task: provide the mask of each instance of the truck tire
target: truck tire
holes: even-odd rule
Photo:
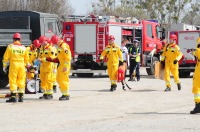
[[[182,78],[186,78],[190,76],[190,71],[179,70],[179,77]]]
[[[80,77],[91,77],[95,74],[93,73],[77,73],[77,76]]]
[[[155,73],[155,62],[158,61],[159,61],[157,57],[153,57],[152,63],[151,64],[149,68],[146,68],[146,71],[148,75],[154,75]]]

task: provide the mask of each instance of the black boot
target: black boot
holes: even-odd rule
[[[110,92],[114,91],[114,85],[111,85],[110,91],[112,91]]]
[[[53,99],[53,95],[51,94],[47,94],[45,98],[45,99],[49,100]]]
[[[40,99],[45,99],[47,95],[48,94],[42,94],[44,95],[38,98]]]
[[[63,95],[58,99],[61,101],[65,100],[69,100],[69,96],[67,95]]]
[[[53,92],[56,93],[57,92],[56,85],[53,85]]]
[[[114,85],[113,88],[114,86],[113,90],[116,90],[117,86],[116,84],[112,84]]]
[[[112,92],[116,90],[117,85],[116,84],[112,84],[111,87],[110,91],[112,91]]]
[[[166,87],[165,92],[171,91],[171,89],[168,85],[167,88]]]
[[[6,100],[7,103],[13,103],[11,102],[16,103],[17,102],[16,95],[16,93],[11,93],[9,100]]]
[[[177,83],[178,90],[181,90],[181,84],[179,83]]]
[[[194,110],[189,113],[192,114],[200,113],[200,103],[196,103],[195,106]]]
[[[19,95],[18,103],[19,102],[23,102],[23,95],[25,94],[22,93],[17,94]]]

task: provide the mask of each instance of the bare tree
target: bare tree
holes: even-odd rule
[[[187,10],[186,11],[184,16],[182,20],[183,23],[185,23],[193,25],[200,25],[200,8],[199,10],[200,5],[200,1],[197,0],[195,3],[191,4],[191,7]]]
[[[48,13],[52,13],[56,14],[61,17],[62,15],[66,15],[74,13],[73,12],[72,6],[69,4],[69,0],[0,0],[1,5],[0,6],[0,11],[13,11],[18,10],[31,11],[35,11]]]

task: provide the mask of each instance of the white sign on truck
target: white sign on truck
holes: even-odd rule
[[[178,35],[178,44],[182,52],[183,53],[186,60],[193,60],[195,59],[193,55],[189,52],[187,52],[191,49],[195,49],[196,47],[196,41],[199,36],[200,31],[180,31]]]

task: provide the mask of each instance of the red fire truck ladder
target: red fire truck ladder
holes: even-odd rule
[[[105,46],[105,41],[106,27],[106,23],[108,22],[99,22],[97,32],[97,55],[100,55],[103,50],[104,50]]]

